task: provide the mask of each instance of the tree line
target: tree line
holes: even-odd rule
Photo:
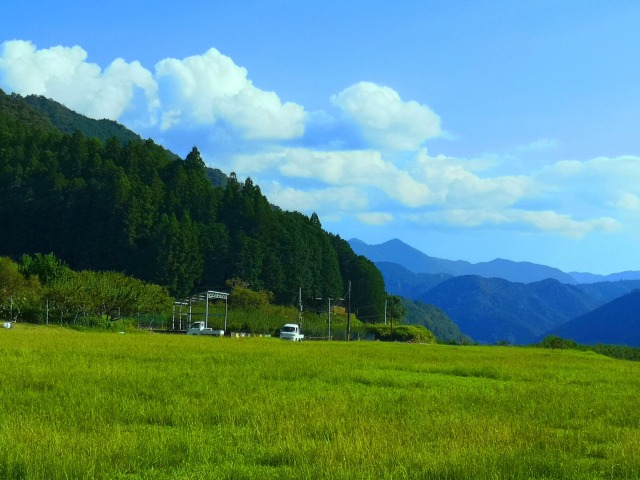
[[[122,318],[135,317],[140,314],[165,314],[171,310],[173,300],[165,288],[136,279],[117,272],[74,271],[52,254],[36,254],[32,256],[24,254],[17,263],[7,257],[0,257],[0,317],[12,321],[27,321],[37,323],[79,324],[89,326],[101,325],[107,326]]]
[[[172,296],[181,297],[202,289],[222,289],[230,278],[240,278],[254,290],[269,290],[278,304],[294,304],[300,287],[305,298],[343,298],[351,281],[352,306],[371,309],[371,318],[382,319],[386,294],[381,274],[372,262],[355,254],[345,240],[324,230],[317,215],[307,216],[298,212],[286,212],[270,204],[250,178],[241,181],[232,172],[223,186],[213,186],[204,163],[196,146],[183,161],[151,141],[131,139],[125,144],[113,136],[105,141],[87,137],[79,131],[71,134],[61,132],[45,117],[15,95],[9,96],[0,91],[0,224],[5,232],[0,238],[0,254],[17,260],[24,254],[32,255],[53,252],[58,259],[78,271],[111,271],[165,287]]]

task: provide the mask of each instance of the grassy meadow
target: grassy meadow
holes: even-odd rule
[[[469,347],[371,342],[284,342],[274,338],[210,338],[163,334],[82,332],[63,328],[20,324],[10,330],[0,328],[0,479],[203,479],[461,479],[546,478],[551,479],[640,478],[640,363],[615,360],[587,352],[507,347]]]

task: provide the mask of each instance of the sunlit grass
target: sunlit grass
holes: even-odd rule
[[[0,478],[372,478],[638,478],[640,470],[640,411],[636,406],[640,382],[640,364],[614,360],[589,353],[501,347],[465,347],[367,342],[284,342],[271,338],[200,338],[181,335],[97,333],[18,325],[16,329],[0,331]]]

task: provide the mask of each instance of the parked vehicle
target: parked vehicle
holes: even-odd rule
[[[286,340],[297,341],[304,341],[304,334],[301,333],[300,326],[297,324],[285,324],[280,330],[280,339]]]
[[[224,330],[220,329],[216,329],[210,328],[205,326],[205,322],[194,322],[191,326],[187,331],[187,335],[201,335],[220,336],[220,337],[224,336]]]

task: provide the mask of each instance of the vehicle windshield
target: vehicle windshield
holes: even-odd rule
[[[292,326],[286,326],[282,328],[283,333],[284,332],[294,332],[296,331],[296,327]]]

